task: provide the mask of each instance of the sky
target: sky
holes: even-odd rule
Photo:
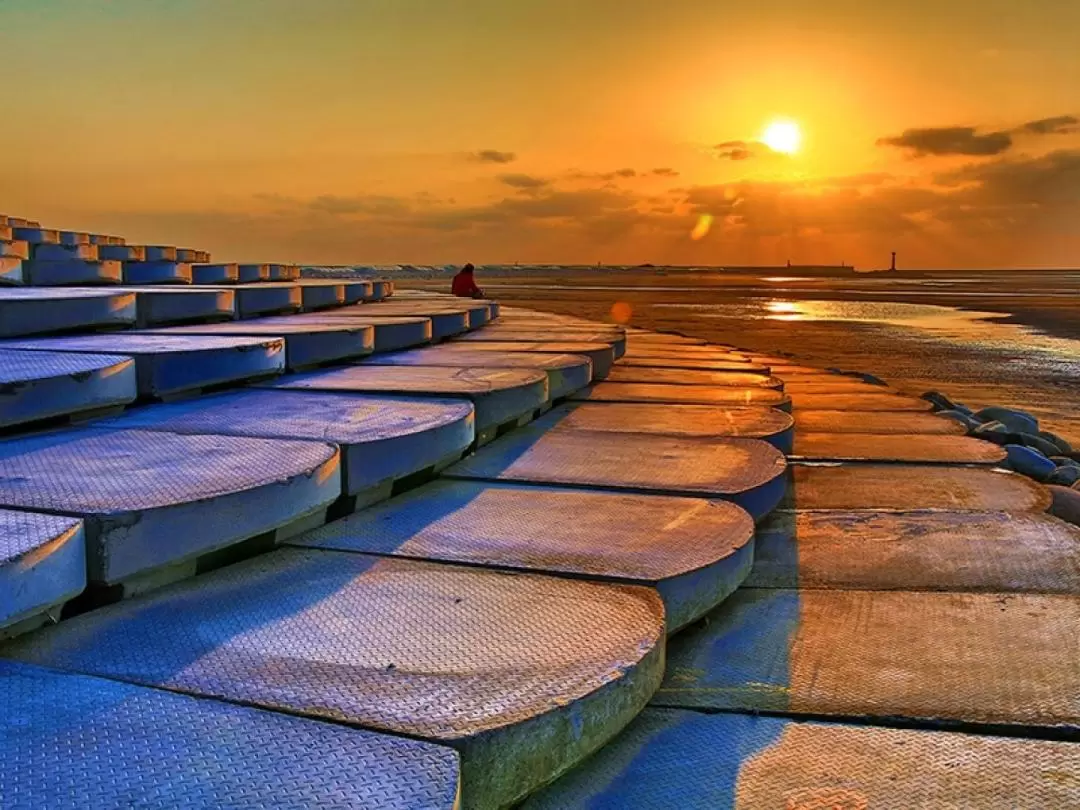
[[[0,139],[0,211],[62,228],[120,234],[133,243],[173,244],[210,250],[217,261],[276,261],[321,264],[565,263],[735,265],[848,263],[863,269],[887,267],[891,250],[910,268],[1080,266],[1080,4],[1072,0],[908,0],[904,3],[676,0],[0,0],[6,91]],[[789,155],[762,143],[763,132],[776,120],[795,124],[802,141]]]

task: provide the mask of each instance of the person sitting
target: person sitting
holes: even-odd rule
[[[474,276],[474,267],[471,263],[467,263],[453,278],[451,291],[454,296],[461,297],[467,297],[477,299],[484,298],[484,293],[476,284]]]

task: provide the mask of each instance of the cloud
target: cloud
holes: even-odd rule
[[[677,177],[680,173],[672,168],[666,167],[651,169],[649,173],[655,176],[668,177]]]
[[[916,157],[952,155],[975,156],[989,156],[1001,154],[1012,146],[1012,139],[1009,133],[1001,131],[979,134],[975,127],[944,127],[940,128],[918,128],[905,130],[898,136],[886,137],[878,140],[878,145],[894,147],[907,150]]]
[[[579,170],[571,170],[566,173],[566,179],[577,181],[588,180],[598,180],[609,182],[619,179],[625,179],[634,178],[645,174],[632,168],[621,168],[613,171],[603,172],[586,172]]]
[[[1080,119],[1071,115],[1062,115],[1028,122],[1019,127],[1018,131],[1040,135],[1061,134],[1071,134],[1080,132]]]
[[[515,161],[517,157],[516,153],[511,152],[486,149],[471,154],[470,158],[475,161],[484,163],[507,164]]]
[[[334,215],[362,214],[373,215],[398,215],[408,213],[411,209],[409,202],[401,197],[374,195],[342,196],[332,195],[320,195],[305,203],[305,207],[313,211],[322,212]]]
[[[499,175],[497,179],[505,185],[518,189],[526,191],[535,190],[546,187],[551,183],[546,179],[537,177],[521,173],[508,173]]]
[[[754,143],[740,140],[721,142],[715,146],[715,156],[720,159],[727,159],[735,161],[739,161],[748,159],[754,156],[757,150]]]

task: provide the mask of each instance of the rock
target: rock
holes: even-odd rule
[[[1011,469],[1040,481],[1045,481],[1057,469],[1053,462],[1036,450],[1019,444],[1007,444],[1005,446],[1008,464]]]
[[[921,398],[932,403],[935,411],[946,410],[958,410],[957,405],[944,395],[936,391],[929,391],[922,394]]]
[[[983,421],[994,420],[1002,423],[1011,431],[1022,433],[1038,434],[1039,430],[1037,418],[1021,410],[992,406],[976,411],[976,416]]]
[[[1070,487],[1080,481],[1080,467],[1067,466],[1063,466],[1055,469],[1047,479],[1047,483],[1066,487]]]
[[[1057,445],[1035,434],[1023,433],[1016,433],[1017,443],[1037,450],[1044,455],[1048,457],[1056,455],[1061,452]]]
[[[1058,467],[1069,466],[1080,468],[1080,462],[1067,456],[1056,455],[1058,456],[1051,456],[1050,460],[1054,462]]]
[[[1068,453],[1072,452],[1072,447],[1067,441],[1053,433],[1048,431],[1039,431],[1039,437],[1052,444],[1058,448],[1058,452],[1063,453]]]
[[[957,409],[937,410],[936,415],[950,419],[964,425],[969,432],[974,432],[981,426],[979,422],[971,416]]]
[[[1051,485],[1046,488],[1051,492],[1053,500],[1049,512],[1062,520],[1080,526],[1080,490],[1073,488],[1055,485]]]

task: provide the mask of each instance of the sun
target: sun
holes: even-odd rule
[[[796,122],[789,120],[776,120],[767,125],[761,137],[761,141],[773,151],[785,154],[794,154],[799,150],[802,138],[800,127]]]

